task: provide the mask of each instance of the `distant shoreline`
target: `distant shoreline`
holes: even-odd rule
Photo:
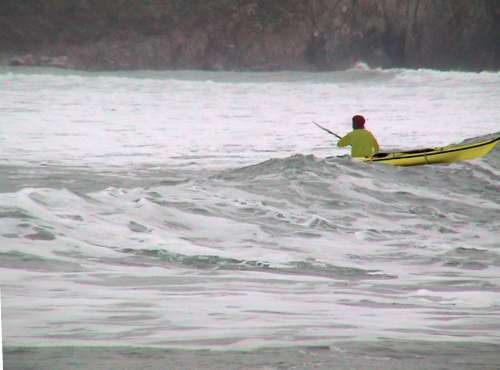
[[[362,60],[372,67],[474,71],[495,71],[500,69],[500,5],[487,0],[460,0],[445,2],[403,0],[396,2],[377,1],[363,2],[314,1],[306,2],[237,0],[233,3],[214,0],[191,2],[167,0],[152,0],[147,2],[77,1],[61,1],[55,2],[26,2],[7,1],[0,4],[0,53],[10,56],[5,63],[29,66],[34,65],[86,70],[172,70],[181,69],[239,71],[280,71],[284,70],[319,71],[343,70]]]
[[[342,69],[326,70],[319,70],[310,68],[296,69],[287,68],[266,70],[258,69],[232,69],[220,70],[193,68],[164,68],[158,69],[146,68],[108,69],[98,69],[73,67],[69,67],[47,64],[19,65],[15,65],[11,63],[13,58],[17,58],[16,54],[8,53],[0,53],[0,67],[7,68],[13,71],[25,69],[49,69],[72,72],[95,73],[110,73],[129,72],[133,73],[148,72],[184,72],[188,71],[214,73],[222,73],[226,72],[231,73],[284,73],[288,72],[295,73],[328,73],[352,71],[356,70],[357,65],[361,64],[366,66],[365,72],[374,70],[389,71],[402,70],[415,71],[424,70],[440,72],[477,73],[500,73],[500,67],[497,69],[475,70],[465,69],[448,69],[444,68],[440,69],[413,67],[372,67],[366,64],[362,61],[346,67]]]

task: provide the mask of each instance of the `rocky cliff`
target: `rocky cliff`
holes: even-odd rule
[[[11,64],[32,65],[51,65],[70,68],[95,69],[172,69],[178,68],[256,70],[298,69],[329,70],[341,69],[361,60],[373,66],[394,67],[419,67],[443,69],[498,70],[500,66],[500,1],[492,0],[224,0],[1,0],[0,5],[0,53],[9,56]]]

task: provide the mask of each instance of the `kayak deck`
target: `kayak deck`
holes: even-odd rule
[[[482,157],[490,152],[495,146],[500,139],[500,136],[496,138],[475,143],[467,144],[450,145],[445,147],[429,148],[398,152],[378,153],[371,157],[364,159],[367,161],[402,166],[408,166],[429,164],[438,163],[449,163],[457,161],[468,160]]]

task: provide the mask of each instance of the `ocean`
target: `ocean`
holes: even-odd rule
[[[182,71],[88,72],[40,68],[0,67],[0,278],[5,369],[500,369],[500,145],[484,158],[442,165],[396,167],[351,159],[346,148],[336,148],[336,138],[315,127],[313,120],[341,135],[350,131],[352,114],[363,114],[383,150],[426,148],[500,136],[500,73],[393,69],[383,70],[360,65],[340,72],[220,72]]]

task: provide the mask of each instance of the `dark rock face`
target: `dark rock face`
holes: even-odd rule
[[[392,67],[418,67],[444,69],[498,70],[500,66],[500,2],[493,0],[207,0],[36,0],[29,1],[2,0],[0,4],[0,53],[15,55],[10,62],[15,65],[46,65],[67,68],[100,69],[239,69],[254,70],[305,69],[333,70],[345,68],[361,60],[373,66]]]

